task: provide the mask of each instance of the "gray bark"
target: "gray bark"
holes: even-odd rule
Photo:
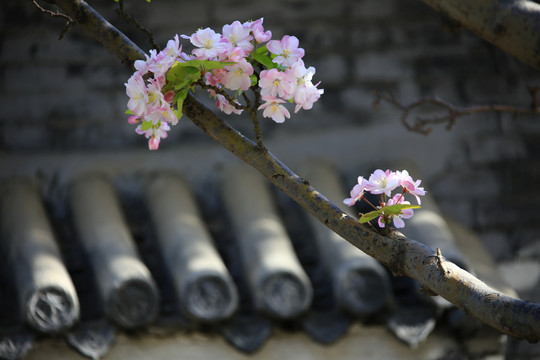
[[[464,27],[515,57],[535,68],[540,69],[540,5],[532,1],[521,0],[422,0],[427,4],[439,12],[456,21]]]

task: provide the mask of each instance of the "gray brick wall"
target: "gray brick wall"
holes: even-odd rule
[[[526,87],[540,84],[540,74],[465,30],[454,35],[442,29],[440,16],[418,0],[360,0],[313,1],[301,0],[251,1],[191,1],[155,0],[148,4],[142,0],[131,0],[125,8],[154,32],[157,41],[162,45],[176,33],[190,34],[200,27],[209,26],[219,30],[224,23],[265,17],[265,24],[278,38],[287,33],[297,35],[306,51],[305,63],[317,67],[316,79],[321,80],[325,93],[313,110],[298,115],[280,127],[267,121],[262,124],[269,140],[287,135],[319,133],[338,128],[360,128],[380,140],[407,138],[406,143],[381,150],[376,148],[368,157],[357,161],[377,165],[378,161],[390,160],[402,146],[420,163],[428,186],[445,212],[479,231],[489,244],[501,243],[513,251],[537,238],[540,230],[536,220],[540,216],[539,193],[535,186],[540,173],[539,153],[540,117],[485,114],[462,118],[449,133],[441,126],[429,137],[409,134],[400,125],[399,112],[385,105],[377,112],[372,109],[372,90],[391,91],[405,103],[424,95],[437,95],[458,105],[488,102],[528,105],[529,101]],[[79,29],[74,28],[59,42],[58,37],[64,22],[40,13],[30,2],[4,0],[0,6],[0,142],[4,156],[23,153],[138,150],[145,148],[145,140],[135,135],[124,114],[127,99],[123,85],[131,72]],[[114,12],[115,2],[102,0],[91,3],[147,51],[148,47],[145,36],[118,18]],[[179,142],[202,143],[210,141],[199,131],[185,124],[184,130],[174,129],[164,145],[166,149]],[[345,169],[353,155],[340,154],[334,158]],[[250,129],[239,120],[230,118],[233,125],[243,129]],[[492,251],[499,257],[509,256],[498,248]],[[358,142],[378,142],[358,137]]]

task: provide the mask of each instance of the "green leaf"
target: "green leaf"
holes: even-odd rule
[[[191,65],[187,65],[184,63],[177,62],[167,73],[166,77],[168,82],[167,86],[177,91],[189,86],[200,79],[202,74],[199,68]]]
[[[127,109],[125,112],[125,114],[130,115],[134,115],[134,114],[131,110]]]
[[[402,214],[402,210],[409,209],[415,209],[422,208],[418,205],[406,204],[393,204],[395,205],[384,206],[384,207],[379,210],[381,210],[386,214],[390,216],[395,216],[400,215]]]
[[[362,215],[359,219],[359,222],[362,223],[366,223],[372,220],[377,217],[381,216],[382,214],[382,210],[380,209],[378,210],[372,211]]]
[[[200,68],[203,71],[208,71],[216,69],[222,69],[226,66],[234,64],[234,62],[222,62],[211,60],[198,60],[201,61]]]
[[[422,207],[418,205],[406,204],[395,204],[393,205],[385,206],[377,210],[372,211],[362,215],[359,219],[359,223],[366,223],[384,214],[390,217],[397,216],[402,214],[402,210],[409,209],[417,209]]]
[[[185,67],[179,65],[178,61],[176,64],[172,66],[169,70],[166,75],[167,81],[172,82],[182,81],[188,76],[188,72]]]
[[[259,54],[263,54],[263,55],[268,53],[268,50],[266,44],[256,49],[255,53]]]
[[[251,86],[255,86],[258,82],[258,79],[256,75],[251,75],[250,78],[251,82]]]
[[[176,91],[178,91],[182,89],[190,86],[193,82],[191,79],[192,78],[186,78],[185,80],[181,82],[176,85],[175,85],[173,89]]]
[[[201,72],[199,69],[195,68],[186,68],[188,71],[188,78],[193,82],[194,82],[198,81],[201,77]]]
[[[252,59],[254,59],[261,64],[269,69],[276,68],[277,68],[277,64],[273,63],[271,59],[268,56],[260,54],[256,52],[255,52],[250,55],[254,58]]]
[[[142,131],[146,131],[152,128],[153,125],[151,121],[145,121],[147,120],[143,121],[141,125],[141,129]]]
[[[188,89],[183,89],[176,94],[175,97],[174,101],[176,102],[177,108],[175,112],[177,116],[178,119],[180,119],[182,115],[183,103],[188,93]]]
[[[234,64],[234,62],[223,62],[212,60],[206,60],[192,59],[184,62],[177,62],[175,65],[179,67],[192,67],[203,70],[221,69],[228,65]]]

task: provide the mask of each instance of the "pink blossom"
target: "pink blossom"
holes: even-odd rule
[[[245,60],[243,60],[235,64],[226,67],[227,71],[222,80],[225,87],[231,90],[248,90],[251,86],[251,81],[250,77],[253,73],[253,69],[252,65]]]
[[[393,223],[395,228],[403,228],[405,225],[403,219],[407,219],[411,218],[414,214],[413,209],[402,209],[400,215],[396,215],[392,216]],[[396,194],[393,198],[389,199],[387,204],[388,206],[398,204],[410,204],[410,202],[404,200],[403,194]],[[379,227],[385,227],[385,221],[383,217],[385,215],[383,211],[383,216],[379,217],[378,221]]]
[[[324,92],[324,89],[318,89],[319,82],[315,86],[312,82],[313,75],[315,74],[315,68],[312,67],[306,68],[302,60],[300,59],[294,63],[291,67],[286,69],[285,72],[294,84],[294,100],[296,104],[295,113],[302,109],[308,110],[312,108],[313,104],[317,101]]]
[[[280,103],[284,103],[285,101],[272,96],[265,96],[261,99],[266,102],[258,108],[259,110],[264,109],[263,116],[273,118],[271,119],[278,123],[283,123],[286,118],[290,118],[290,112]]]
[[[223,45],[220,41],[221,39],[221,35],[213,30],[209,28],[199,30],[190,37],[182,36],[184,38],[188,38],[192,44],[198,48],[198,49],[193,50],[193,54],[199,59],[211,59],[216,57],[223,49]]]
[[[208,85],[220,88],[221,87],[220,83],[222,83],[223,79],[223,77],[227,74],[227,70],[223,69],[214,69],[213,72],[206,72],[204,76],[205,82]]]
[[[295,103],[297,104],[295,108],[295,113],[302,109],[308,110],[312,108],[314,103],[320,98],[320,95],[324,93],[324,89],[318,89],[316,84],[314,85],[309,82],[297,88],[294,97]]]
[[[359,199],[361,199],[364,194],[366,183],[367,185],[367,180],[365,179],[361,176],[359,176],[358,179],[358,184],[356,184],[353,188],[350,193],[351,197],[343,200],[344,203],[349,206],[353,206]]]
[[[140,60],[135,61],[135,68],[143,75],[148,71],[154,72],[154,77],[163,77],[166,73],[174,64],[180,56],[187,56],[181,52],[182,47],[180,46],[178,34],[173,39],[169,40],[165,49],[158,53],[157,54],[155,49],[150,51],[151,56],[144,62]]]
[[[161,51],[168,56],[176,58],[180,57],[182,53],[181,54],[182,47],[179,42],[179,38],[178,34],[176,34],[173,39],[169,40],[165,49]]]
[[[145,114],[147,110],[147,105],[149,98],[145,82],[140,74],[136,73],[125,83],[126,89],[126,94],[131,98],[128,102],[128,109],[138,116],[141,116]]]
[[[421,204],[421,201],[419,197],[425,195],[424,187],[419,187],[421,180],[417,180],[416,183],[409,174],[407,170],[404,170],[396,173],[399,179],[399,183],[405,190],[405,191],[410,193],[415,196],[418,204]]]
[[[164,100],[169,104],[170,104],[174,101],[175,93],[175,92],[171,90],[164,93]]]
[[[160,141],[160,138],[158,137],[152,136],[149,140],[148,144],[149,150],[158,150]]]
[[[297,60],[301,59],[304,55],[304,49],[298,48],[299,42],[298,38],[294,36],[285,35],[281,41],[276,40],[272,40],[267,43],[267,48],[272,54],[277,55],[272,61],[275,63],[288,67],[294,64]]]
[[[243,111],[242,109],[238,109],[233,105],[222,95],[217,95],[216,100],[216,104],[220,110],[229,115],[233,113],[238,115],[242,113]],[[234,102],[238,105],[241,105],[237,102]]]
[[[143,119],[136,115],[132,115],[128,117],[128,123],[133,124],[137,124],[142,121],[142,120]]]
[[[165,52],[161,52],[152,60],[154,61],[149,62],[147,67],[149,71],[153,73],[156,78],[163,77],[176,61],[178,57],[169,55]]]
[[[278,96],[284,99],[288,99],[292,97],[292,93],[293,87],[286,74],[276,69],[262,70],[259,77],[259,85],[261,88],[261,96],[271,95],[275,97]]]
[[[234,49],[234,47],[240,47],[248,55],[253,49],[253,45],[250,41],[254,38],[250,34],[250,29],[246,29],[239,21],[235,21],[230,25],[224,25],[222,29],[223,34],[223,38],[227,39]]]
[[[150,121],[154,124],[164,123],[170,123],[175,126],[178,122],[178,119],[170,106],[166,106],[164,107],[160,107],[155,109],[145,117],[145,120]]]
[[[367,191],[371,192],[373,194],[380,194],[384,193],[388,196],[391,196],[391,191],[395,189],[399,184],[399,180],[395,173],[389,170],[383,171],[381,169],[377,169],[370,177],[368,182],[365,187]]]
[[[238,47],[231,48],[225,55],[230,61],[234,62],[238,62],[242,61],[245,57],[246,55],[243,49],[242,48],[237,46]]]
[[[148,79],[149,83],[147,87],[148,97],[147,112],[151,112],[158,108],[165,107],[169,106],[167,102],[164,97],[164,95],[161,90],[161,83],[155,79]]]
[[[239,109],[232,105],[223,95],[219,94],[216,93],[213,89],[209,89],[208,91],[212,97],[216,99],[216,105],[220,110],[229,115],[233,113],[238,114],[240,114],[244,111],[241,109]],[[238,105],[240,105],[238,102],[234,102]]]
[[[149,140],[148,145],[150,150],[157,150],[159,146],[160,140],[161,138],[165,138],[168,136],[167,132],[170,128],[167,122],[162,122],[153,126],[147,130],[142,130],[142,124],[137,127],[136,130],[137,133],[142,135],[143,133]]]
[[[255,39],[258,43],[262,43],[266,42],[270,40],[272,36],[272,32],[268,30],[269,31],[265,31],[264,28],[262,24],[264,19],[262,18],[261,18],[253,22],[247,22],[243,24],[244,27],[250,29],[252,32]]]
[[[149,65],[154,62],[156,61],[157,53],[156,49],[152,49],[151,51],[150,49],[150,56],[149,56],[145,54],[146,60],[137,60],[134,62],[134,66],[137,71],[137,73],[141,75],[142,76],[146,74],[149,70]]]
[[[303,61],[300,59],[294,63],[288,68],[285,71],[290,79],[295,79],[296,85],[301,86],[307,83],[311,83],[313,76],[315,73],[315,68],[313,67],[306,68]]]

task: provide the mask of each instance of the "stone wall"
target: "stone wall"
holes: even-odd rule
[[[378,166],[395,158],[418,162],[427,187],[435,196],[444,212],[478,231],[499,260],[513,258],[519,248],[539,240],[540,192],[535,185],[540,171],[540,118],[531,116],[514,117],[507,114],[484,114],[461,118],[450,132],[440,125],[427,137],[407,132],[400,123],[400,112],[385,103],[378,112],[372,108],[373,90],[390,91],[404,103],[426,95],[436,95],[457,105],[495,102],[527,106],[531,102],[526,87],[540,84],[540,74],[467,31],[454,33],[446,31],[441,17],[419,0],[347,0],[325,1],[290,0],[262,1],[228,0],[191,1],[155,0],[149,4],[142,0],[131,0],[126,6],[127,11],[152,30],[159,44],[163,45],[175,34],[190,34],[200,27],[212,27],[217,30],[236,19],[244,21],[264,17],[266,26],[278,38],[285,34],[295,34],[306,51],[305,63],[317,67],[316,80],[321,80],[325,93],[312,111],[296,115],[283,126],[264,121],[263,126],[268,140],[278,144],[275,152],[287,159],[289,153],[324,154],[354,176],[350,163]],[[1,3],[0,102],[0,141],[5,159],[22,154],[111,152],[146,149],[145,140],[135,134],[124,113],[127,100],[123,84],[132,73],[76,26],[59,42],[58,38],[65,21],[41,13],[29,2],[5,0]],[[212,144],[194,125],[184,122],[162,144],[164,151],[183,144]],[[113,0],[102,0],[91,3],[144,49],[148,51],[148,43],[144,35],[117,17]],[[301,148],[293,146],[298,136],[329,142],[322,152],[320,142]],[[230,117],[231,124],[249,132],[249,123]],[[3,168],[3,177],[18,172],[17,168]],[[334,132],[332,142],[322,135]],[[343,148],[345,140],[355,146]]]

